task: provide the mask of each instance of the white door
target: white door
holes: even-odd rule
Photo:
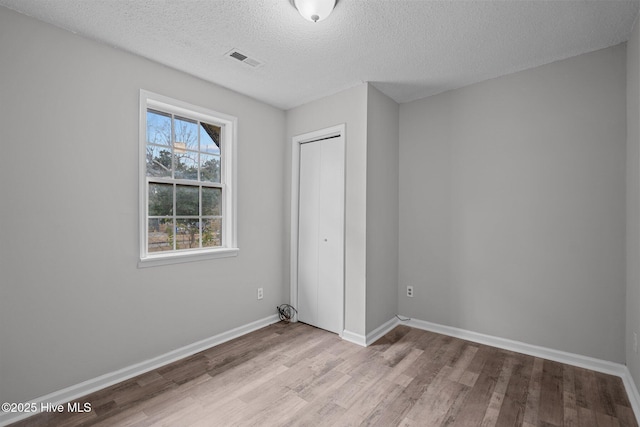
[[[300,147],[300,158],[298,232],[298,320],[323,329],[340,334],[343,328],[344,284],[344,162],[345,156],[344,136],[340,136],[303,143]]]

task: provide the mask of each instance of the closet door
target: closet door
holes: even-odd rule
[[[340,334],[343,328],[344,282],[344,137],[337,137],[304,143],[300,148],[298,272],[298,319],[303,322]]]

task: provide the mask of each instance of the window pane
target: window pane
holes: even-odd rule
[[[175,152],[175,178],[180,179],[187,179],[198,180],[198,153],[194,152],[185,152],[181,153]]]
[[[217,216],[221,215],[221,208],[220,203],[222,190],[219,188],[212,188],[202,187],[202,216]]]
[[[173,250],[173,219],[165,219],[156,218],[152,219],[149,219],[148,228],[148,252],[157,252]]]
[[[200,240],[199,221],[196,219],[178,219],[176,222],[176,249],[200,248]]]
[[[199,216],[199,187],[195,186],[186,186],[178,185],[176,188],[176,207],[177,215],[182,216]]]
[[[218,247],[222,246],[222,218],[215,218],[213,219],[207,219],[203,220],[202,239],[202,247]]]
[[[175,120],[175,144],[174,149],[176,153],[183,152],[186,150],[198,151],[198,129],[197,122],[192,120],[176,117]]]
[[[173,185],[169,184],[165,184],[149,183],[149,196],[148,200],[149,204],[149,216],[168,216],[172,215],[173,209]]]
[[[171,146],[171,115],[151,110],[147,110],[147,141],[148,143]]]
[[[146,150],[146,175],[153,177],[171,177],[171,153],[169,147],[160,147],[147,145]]]
[[[201,154],[201,172],[200,170],[201,175],[200,180],[204,181],[220,183],[220,157],[212,155]]]
[[[220,127],[213,125],[205,123],[201,123],[200,132],[200,151],[215,154],[220,154]]]

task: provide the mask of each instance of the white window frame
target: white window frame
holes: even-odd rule
[[[195,261],[218,258],[237,256],[239,250],[237,246],[237,232],[236,215],[237,197],[235,185],[236,181],[236,154],[237,118],[232,116],[197,106],[165,96],[153,93],[145,90],[140,90],[139,138],[139,202],[140,258],[137,267],[146,267]],[[221,154],[220,158],[221,170],[222,202],[222,247],[194,249],[177,251],[148,253],[147,248],[148,222],[148,179],[146,175],[146,127],[147,109],[153,109],[221,126]]]

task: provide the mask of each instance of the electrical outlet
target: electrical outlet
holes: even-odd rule
[[[407,297],[413,297],[414,295],[414,291],[413,286],[407,286]]]
[[[257,291],[257,299],[259,300],[263,299],[263,288],[258,288]]]
[[[633,335],[633,349],[634,353],[638,353],[638,340],[637,333],[634,332]]]

